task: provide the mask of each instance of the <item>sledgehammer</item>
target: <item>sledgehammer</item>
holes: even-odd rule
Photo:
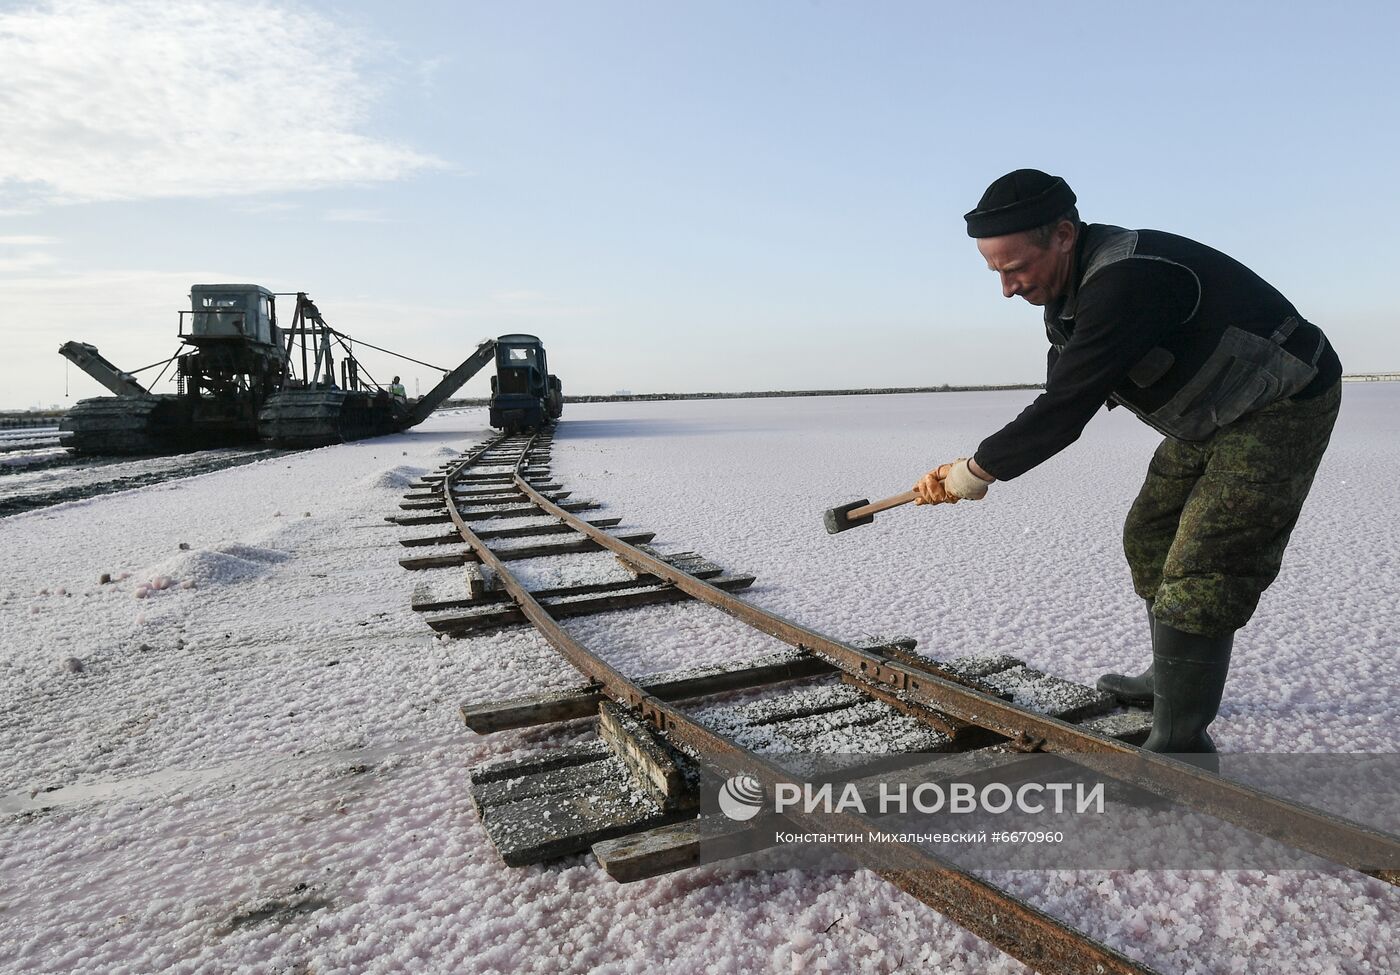
[[[833,534],[873,522],[875,513],[890,509],[914,501],[917,497],[916,491],[910,491],[871,503],[866,498],[830,509],[824,513],[824,521],[827,532]]]

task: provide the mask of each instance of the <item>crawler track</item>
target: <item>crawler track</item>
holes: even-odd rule
[[[613,534],[617,520],[579,517],[596,505],[571,499],[551,483],[543,463],[551,435],[498,437],[476,448],[406,499],[404,508],[426,513],[395,518],[402,524],[451,524],[454,533],[405,541],[417,547],[466,543],[463,551],[405,558],[406,568],[466,565],[469,600],[414,600],[428,611],[471,602],[474,615],[429,619],[442,632],[465,634],[484,621],[492,625],[526,621],[588,681],[583,693],[561,696],[542,711],[499,707],[467,718],[480,731],[584,716],[604,700],[604,724],[640,720],[659,741],[730,775],[749,775],[771,790],[793,773],[699,720],[672,702],[730,686],[748,686],[833,671],[858,693],[893,707],[932,729],[971,731],[970,740],[1006,740],[1024,749],[1050,752],[1268,837],[1392,883],[1400,882],[1400,839],[1354,822],[1268,794],[1164,756],[1148,753],[1093,726],[1041,714],[998,697],[982,686],[922,657],[850,645],[771,613],[733,594],[753,578],[723,574],[703,560],[686,562],[643,547],[649,533]],[[862,834],[869,839],[841,851],[1003,951],[1040,971],[1069,973],[1148,972],[1153,970],[919,846],[874,841],[882,826],[873,818],[853,813],[805,812],[799,808],[783,813],[795,825],[815,832]],[[641,681],[618,671],[568,633],[557,620],[573,613],[681,598],[703,602],[796,649],[801,656],[766,673],[754,667],[729,683]],[[638,575],[630,590],[608,583],[591,593],[530,591],[506,564],[516,558],[589,550],[608,550]],[[497,551],[488,544],[512,530],[491,527],[507,511],[514,518],[536,516],[538,522],[515,530],[554,539],[521,557],[519,547]]]

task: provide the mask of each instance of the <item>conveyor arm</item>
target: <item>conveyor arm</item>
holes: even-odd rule
[[[410,426],[420,423],[486,365],[494,359],[496,346],[496,339],[486,339],[478,347],[463,363],[449,373],[432,389],[415,403],[409,412]]]
[[[97,348],[91,344],[68,341],[60,347],[59,352],[77,366],[116,395],[131,397],[143,397],[151,395],[147,389],[141,385],[128,373],[122,371],[100,354]]]

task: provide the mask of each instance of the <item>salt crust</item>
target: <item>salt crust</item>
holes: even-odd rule
[[[428,468],[487,434],[481,409],[437,417],[413,433],[314,451],[0,520],[0,745],[9,760],[0,767],[1,970],[8,972],[781,971],[1011,973],[1024,968],[870,874],[741,873],[715,866],[625,887],[610,882],[588,856],[525,871],[501,868],[465,801],[465,765],[587,737],[585,723],[476,737],[461,730],[454,705],[577,684],[577,676],[524,628],[458,641],[435,640],[407,606],[414,579],[397,566],[395,468]],[[897,493],[930,466],[963,454],[1025,404],[1030,393],[988,393],[779,400],[571,405],[553,451],[557,478],[671,544],[760,577],[749,599],[839,637],[907,631],[934,657],[1002,650],[1079,683],[1143,659],[1141,616],[1118,551],[1117,531],[1156,439],[1120,411],[1098,417],[1074,448],[974,505],[888,512],[860,531],[826,537],[819,513],[840,501]],[[1399,386],[1348,387],[1341,422],[1279,580],[1239,641],[1217,739],[1225,749],[1386,752],[1397,738],[1397,575],[1389,513],[1400,501]],[[1377,973],[1400,969],[1397,891],[1353,874],[1055,871],[990,874],[991,880],[1165,972]],[[569,629],[635,674],[772,653],[775,642],[683,604],[567,621]],[[131,599],[152,573],[207,579]]]

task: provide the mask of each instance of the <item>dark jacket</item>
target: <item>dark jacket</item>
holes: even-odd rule
[[[1187,441],[1202,441],[1233,420],[1286,397],[1307,398],[1323,393],[1341,377],[1341,364],[1322,330],[1301,318],[1292,304],[1253,271],[1222,253],[1190,239],[1156,231],[1081,224],[1067,296],[1045,308],[1045,325],[1050,344],[1045,391],[1013,421],[982,442],[974,456],[979,466],[1000,480],[1013,479],[1073,443],[1101,404],[1123,405],[1168,436]]]

